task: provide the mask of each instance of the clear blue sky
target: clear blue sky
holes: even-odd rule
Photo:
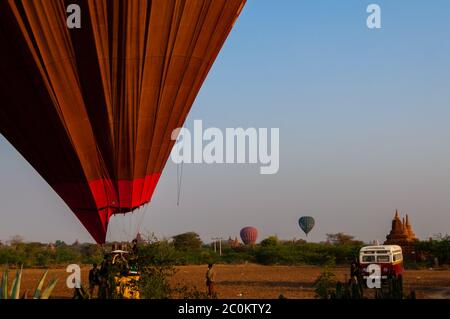
[[[186,125],[190,126],[193,120],[201,118],[206,126],[227,127],[279,127],[281,136],[280,173],[273,176],[259,176],[259,165],[185,165],[181,205],[176,205],[177,190],[176,165],[168,164],[144,221],[143,230],[162,236],[169,236],[188,231],[197,231],[205,241],[214,236],[238,236],[241,226],[253,225],[259,229],[262,237],[275,234],[282,238],[303,238],[297,224],[298,217],[305,214],[315,216],[317,224],[309,239],[315,241],[325,240],[325,233],[344,231],[364,240],[384,239],[396,208],[410,215],[416,234],[422,238],[450,231],[450,1],[399,1],[249,0],[243,12],[198,97]],[[0,241],[19,233],[28,240],[53,241],[57,239],[91,241],[90,237],[72,213],[25,161],[0,136]],[[127,219],[112,221],[110,239],[124,239],[140,216],[136,215]],[[366,6],[375,2],[382,7],[382,30],[369,30],[366,26]]]

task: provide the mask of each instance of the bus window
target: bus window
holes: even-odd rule
[[[396,261],[402,260],[402,254],[400,253],[401,254],[396,254],[393,256],[393,260]]]
[[[375,256],[371,255],[373,256],[363,256],[362,258],[362,262],[375,262]]]
[[[390,259],[388,255],[380,255],[382,256],[377,256],[377,262],[381,262],[385,263],[386,262],[390,262]]]

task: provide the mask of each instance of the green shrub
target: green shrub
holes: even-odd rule
[[[160,266],[148,266],[143,268],[141,277],[139,281],[139,287],[142,298],[147,299],[166,299],[170,298],[174,291],[170,284],[170,279],[176,272],[175,268],[170,266],[162,265]]]
[[[332,298],[333,290],[336,286],[335,275],[331,272],[326,269],[319,275],[319,276],[314,283],[315,292],[316,294],[316,298],[325,299],[330,299]]]
[[[156,241],[156,239],[147,245],[141,246],[139,247],[137,260],[139,269],[141,270],[141,277],[138,284],[142,298],[149,299],[167,299],[172,295],[173,291],[170,284],[170,278],[177,272],[173,266],[177,261],[177,252],[173,246],[173,245],[165,241]]]

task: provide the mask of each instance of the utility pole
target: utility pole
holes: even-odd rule
[[[213,242],[214,250],[215,253],[217,249],[216,248],[216,242],[215,238],[212,238]]]
[[[215,237],[211,239],[214,241],[214,252],[218,252],[217,251],[216,245],[218,241],[219,243],[219,255],[222,256],[222,242],[223,238],[221,237]]]

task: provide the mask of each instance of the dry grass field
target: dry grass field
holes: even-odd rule
[[[226,299],[267,299],[278,298],[282,293],[286,298],[299,299],[309,299],[314,298],[313,282],[321,272],[321,268],[312,266],[265,266],[250,264],[243,265],[216,265],[216,288],[219,298]],[[417,298],[443,298],[450,299],[450,270],[410,270],[405,273],[405,290],[416,289]],[[182,284],[191,287],[195,287],[199,290],[205,290],[204,277],[207,266],[184,266],[177,268],[179,272],[171,279],[174,285]],[[51,278],[57,277],[59,281],[53,293],[53,298],[71,298],[73,293],[66,285],[67,274],[64,269],[50,269],[47,281]],[[24,269],[21,291],[29,290],[31,292],[44,271],[43,269]],[[333,272],[338,280],[345,280],[348,268],[333,268]],[[89,267],[82,267],[82,282],[86,284]],[[10,281],[13,276],[13,271],[10,271]]]

